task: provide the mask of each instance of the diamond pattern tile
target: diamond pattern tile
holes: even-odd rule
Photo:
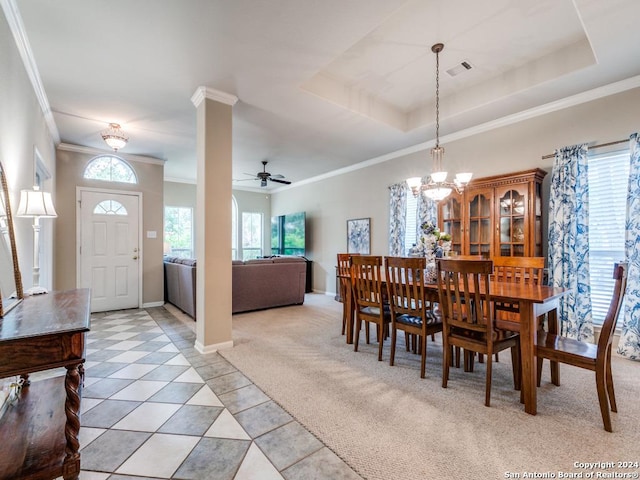
[[[93,314],[87,340],[87,360],[81,409],[81,480],[154,480],[163,479],[272,480],[306,478],[359,479],[353,471],[277,405],[244,375],[217,353],[202,355],[193,347],[195,339],[193,319],[180,320],[163,307]]]

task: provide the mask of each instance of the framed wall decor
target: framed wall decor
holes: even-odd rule
[[[355,253],[369,255],[370,253],[370,218],[362,218],[358,219],[353,219],[347,220],[347,253]]]

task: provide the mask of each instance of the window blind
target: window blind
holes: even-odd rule
[[[407,255],[410,250],[417,241],[418,227],[417,208],[418,198],[413,196],[412,192],[408,192],[406,200],[406,216],[405,220],[406,230],[405,229],[404,255]]]
[[[626,201],[628,184],[630,158],[628,149],[627,151],[595,155],[590,155],[588,161],[589,211],[589,256],[592,312],[594,324],[602,324],[608,310],[615,281],[612,277],[614,264],[625,259],[624,243],[625,235]]]

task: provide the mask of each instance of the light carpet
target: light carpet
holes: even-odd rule
[[[557,473],[618,472],[639,472],[640,468],[624,469],[582,468],[574,462],[640,461],[640,401],[639,364],[622,358],[613,358],[613,370],[619,414],[612,414],[614,433],[604,432],[599,410],[593,373],[568,366],[561,366],[561,387],[551,385],[546,361],[542,385],[538,390],[538,416],[526,415],[513,386],[509,354],[506,350],[494,366],[491,408],[484,407],[485,366],[477,363],[473,374],[452,368],[448,389],[441,388],[442,349],[439,335],[428,343],[427,379],[419,379],[419,356],[407,353],[401,336],[395,367],[389,366],[389,340],[385,345],[382,362],[377,361],[377,343],[365,345],[362,338],[359,353],[340,336],[341,306],[330,297],[318,294],[307,294],[304,305],[233,315],[234,348],[219,352],[366,479],[372,480],[449,478],[462,479],[526,478],[522,473]],[[517,473],[521,477],[507,476],[507,472]]]

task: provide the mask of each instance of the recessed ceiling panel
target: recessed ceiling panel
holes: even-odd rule
[[[467,109],[523,90],[595,63],[595,58],[577,13],[571,0],[527,0],[480,2],[475,0],[433,1],[411,0],[401,7],[376,28],[333,61],[301,87],[307,91],[350,110],[380,121],[400,130],[407,131],[431,122],[434,116],[420,112],[433,110],[436,61],[431,45],[441,42],[446,45],[440,56],[440,97],[455,96],[465,99]],[[474,68],[452,78],[444,73],[465,61],[473,64]]]

